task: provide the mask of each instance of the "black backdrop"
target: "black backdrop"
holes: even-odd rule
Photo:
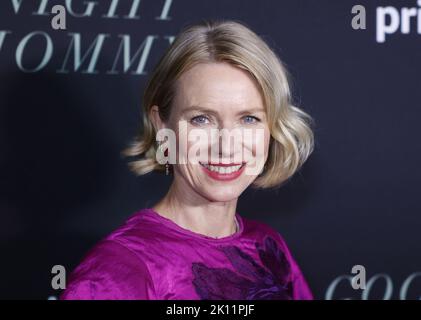
[[[283,234],[317,298],[350,299],[418,299],[421,293],[420,218],[420,104],[421,36],[417,31],[416,16],[411,21],[409,34],[403,34],[399,28],[381,44],[376,39],[379,8],[389,6],[399,14],[402,7],[419,8],[416,1],[362,1],[310,0],[269,1],[221,0],[67,1],[67,30],[52,30],[50,8],[66,1],[16,1],[2,1],[0,9],[0,278],[0,298],[46,299],[59,293],[51,288],[51,267],[58,264],[72,270],[86,251],[138,209],[152,204],[165,194],[171,180],[165,176],[154,173],[138,178],[130,173],[120,152],[135,133],[140,120],[140,102],[147,76],[172,39],[184,25],[205,18],[240,19],[267,40],[286,63],[293,77],[294,96],[299,105],[316,119],[316,149],[301,171],[277,192],[248,189],[240,198],[238,212],[244,216],[266,222]],[[366,267],[368,287],[365,291],[355,290],[340,276],[349,275],[354,264]],[[351,9],[357,3],[365,6],[367,17],[367,30],[353,30]],[[131,63],[125,65],[120,45],[124,41],[130,42]],[[75,65],[73,51],[81,52],[80,66]],[[137,3],[136,18],[127,16]],[[91,13],[86,3],[93,3]]]

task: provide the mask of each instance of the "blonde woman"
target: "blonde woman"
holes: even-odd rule
[[[164,171],[173,182],[164,197],[152,206],[138,210],[120,227],[93,247],[73,272],[61,299],[306,299],[314,299],[301,271],[280,234],[264,223],[242,217],[236,210],[238,199],[247,187],[264,188],[278,188],[299,169],[313,151],[312,119],[307,113],[292,105],[287,72],[281,61],[265,42],[243,23],[231,20],[207,21],[185,27],[175,39],[152,73],[144,93],[142,130],[122,154],[136,158],[129,164],[134,173],[142,175],[155,171]],[[227,134],[237,131],[239,138]],[[251,132],[247,139],[240,133]]]

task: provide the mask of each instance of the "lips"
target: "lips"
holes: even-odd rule
[[[214,165],[210,164],[200,163],[201,166],[208,176],[216,180],[226,181],[235,179],[239,177],[242,173],[244,171],[245,163],[241,164],[226,164]]]

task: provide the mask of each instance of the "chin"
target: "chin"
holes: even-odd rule
[[[208,199],[212,199],[212,201],[223,202],[231,201],[238,198],[241,194],[243,192],[243,188],[233,188],[233,186],[218,186],[216,185],[211,187],[203,189],[203,194],[206,194]]]

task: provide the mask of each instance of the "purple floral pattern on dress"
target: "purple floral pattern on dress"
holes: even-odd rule
[[[221,246],[220,248],[232,265],[236,271],[235,272],[227,268],[215,268],[209,267],[199,261],[192,264],[192,270],[194,277],[193,284],[197,293],[202,300],[287,300],[292,299],[292,295],[291,266],[283,251],[279,247],[276,241],[271,236],[265,236],[263,245],[257,242],[255,244],[261,263],[261,265],[257,263],[253,257],[241,250],[236,246]]]

